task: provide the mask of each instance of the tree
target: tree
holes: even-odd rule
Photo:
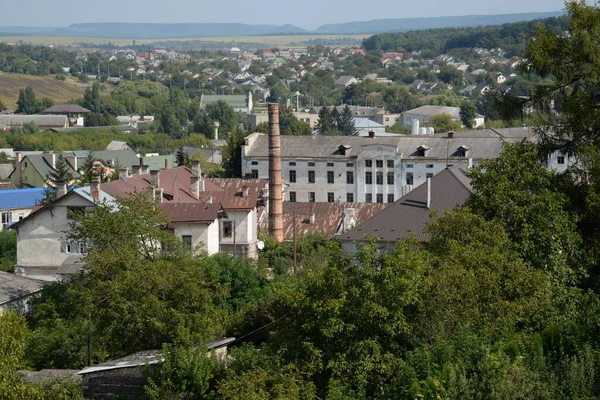
[[[6,107],[0,98],[0,111],[2,111],[6,110]]]
[[[429,122],[434,128],[436,132],[445,132],[454,131],[460,129],[461,125],[459,121],[455,120],[447,113],[435,115],[429,118]]]
[[[338,119],[337,129],[341,132],[342,135],[347,136],[353,136],[358,135],[358,131],[355,126],[354,116],[348,105],[345,105],[344,109]]]
[[[184,151],[183,146],[180,146],[177,151],[176,157],[175,158],[178,166],[186,166],[191,167],[191,161],[187,153]]]
[[[35,93],[31,87],[26,87],[26,88],[19,90],[19,97],[17,103],[17,113],[28,114],[34,114],[38,112],[38,104],[36,100]]]
[[[245,137],[243,133],[236,129],[226,138],[226,143],[223,149],[223,168],[226,177],[240,177],[242,172],[241,164],[242,160],[241,151],[241,147],[244,143],[244,139]]]
[[[334,121],[333,116],[331,111],[328,106],[323,106],[319,111],[318,115],[319,119],[317,124],[315,127],[319,132],[319,134],[325,135],[338,134],[336,127],[336,121]]]
[[[462,123],[466,128],[471,129],[475,126],[475,119],[477,116],[477,109],[474,104],[468,101],[464,101],[461,105],[459,114]]]
[[[100,85],[98,82],[94,82],[91,88],[89,87],[85,89],[82,106],[88,109],[94,113],[102,113],[100,99]]]
[[[55,166],[49,170],[46,176],[46,180],[52,183],[56,187],[61,184],[68,184],[73,178],[72,168],[68,164],[66,159],[63,157],[62,153],[56,155]]]

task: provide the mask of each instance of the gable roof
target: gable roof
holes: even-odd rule
[[[179,222],[194,223],[210,223],[216,220],[221,214],[222,208],[220,204],[180,203],[161,203],[160,206],[170,222],[175,223]]]
[[[68,126],[68,117],[63,115],[30,115],[11,114],[7,115],[0,115],[0,126],[18,126],[29,123],[33,123],[38,126],[51,127],[58,127],[60,128]]]
[[[38,280],[25,277],[10,273],[0,271],[0,306],[5,304],[33,294],[39,292],[42,288],[45,282]]]
[[[87,113],[91,112],[91,111],[77,104],[56,104],[44,110],[43,113],[50,113],[48,114],[57,113]]]
[[[466,202],[471,192],[470,180],[466,175],[465,171],[457,167],[444,169],[431,179],[431,206],[427,209],[427,186],[426,182],[416,188],[381,212],[342,235],[343,240],[357,241],[366,240],[371,237],[376,237],[378,241],[393,242],[409,237],[414,233],[419,241],[428,240],[423,231],[424,225],[431,221],[430,213],[434,211],[441,213],[448,210],[452,210]]]
[[[339,86],[344,86],[348,84],[351,80],[355,80],[357,79],[353,76],[350,76],[342,75],[335,81],[334,85]]]

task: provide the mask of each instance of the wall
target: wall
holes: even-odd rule
[[[33,187],[45,187],[45,179],[37,171],[30,162],[25,156],[21,162],[21,177],[23,182]],[[11,175],[11,183],[16,186],[19,184],[16,172]]]
[[[250,258],[256,258],[257,254],[256,246],[257,238],[257,216],[256,209],[251,210],[241,210],[239,211],[227,210],[228,218],[224,218],[220,220],[220,251],[228,251],[237,254],[245,253]],[[233,221],[234,225],[235,242],[233,236],[229,238],[223,237],[223,222]]]
[[[10,215],[10,223],[14,223],[20,220],[25,218],[31,213],[32,209],[32,208],[28,207],[27,208],[11,209],[6,209],[0,210],[0,214],[9,213]],[[0,225],[0,231],[4,230],[4,224]]]
[[[219,223],[217,218],[211,223],[178,223],[173,225],[175,235],[180,239],[184,236],[188,235],[192,236],[192,248],[201,251],[206,251],[210,254],[216,254],[219,250]]]

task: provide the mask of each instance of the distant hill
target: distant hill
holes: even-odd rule
[[[347,34],[376,33],[417,30],[437,28],[456,27],[468,27],[492,25],[498,25],[513,22],[525,21],[543,18],[554,17],[563,15],[564,11],[557,11],[555,12],[521,13],[513,14],[485,15],[458,16],[440,17],[405,18],[395,19],[380,19],[369,21],[362,21],[337,24],[327,24],[319,27],[311,33],[325,34],[326,33]]]
[[[249,36],[289,33],[306,33],[304,29],[290,25],[279,26],[265,25],[252,25],[237,23],[185,23],[169,24],[147,23],[86,23],[82,24],[73,24],[67,27],[56,30],[51,34],[61,36],[115,38],[148,39],[188,38],[214,36]]]

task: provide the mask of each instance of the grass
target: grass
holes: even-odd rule
[[[50,97],[57,103],[64,103],[82,96],[88,84],[77,82],[72,80],[60,81],[51,76],[35,76],[22,74],[0,73],[0,98],[7,108],[15,109],[19,94],[19,90],[29,86],[34,90],[37,98],[44,97]]]
[[[371,35],[275,35],[270,36],[228,36],[208,37],[186,38],[160,39],[135,39],[136,45],[152,44],[157,42],[184,41],[220,42],[229,43],[233,41],[237,44],[250,43],[264,44],[270,46],[290,46],[291,44],[318,39],[345,39],[347,38],[361,40]],[[111,43],[118,46],[127,46],[133,44],[133,39],[127,39],[90,38],[80,37],[54,36],[0,36],[0,42],[15,43],[21,41],[25,43],[48,45],[68,46],[80,43],[88,43],[97,45],[101,45]]]

